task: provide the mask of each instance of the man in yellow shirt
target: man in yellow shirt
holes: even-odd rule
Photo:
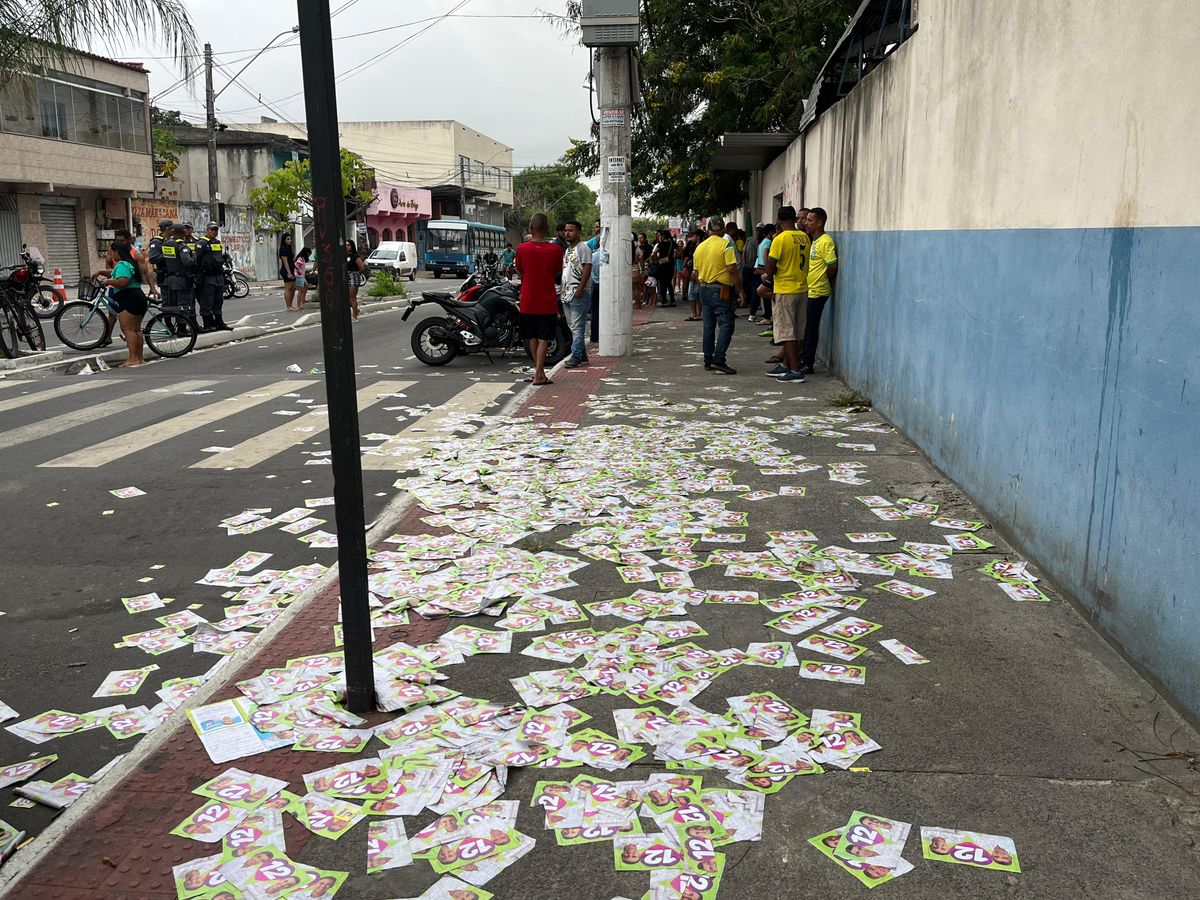
[[[801,371],[800,344],[804,336],[808,285],[809,237],[797,227],[797,213],[793,206],[784,206],[779,209],[777,217],[778,232],[772,242],[766,261],[766,273],[773,278],[774,299],[772,317],[774,342],[780,346],[782,362],[766,373],[782,381],[802,383],[805,379]]]
[[[807,374],[813,373],[820,330],[820,320],[826,304],[832,296],[838,270],[837,250],[833,238],[824,231],[828,213],[819,206],[809,210],[807,218],[807,231],[812,240],[808,278],[808,299],[805,330],[801,355],[801,371]]]
[[[696,248],[693,258],[693,278],[697,282],[703,322],[703,336],[702,343],[705,369],[726,374],[736,374],[736,370],[727,365],[726,355],[734,329],[734,309],[735,295],[744,306],[746,301],[737,264],[738,259],[735,247],[724,235],[724,224],[721,219],[714,217],[708,223],[708,237]]]

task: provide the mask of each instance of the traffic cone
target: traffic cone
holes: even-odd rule
[[[60,299],[64,303],[68,300],[60,268],[56,267],[54,274],[53,288],[54,292]]]

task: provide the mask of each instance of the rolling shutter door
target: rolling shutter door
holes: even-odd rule
[[[16,199],[13,194],[0,194],[0,265],[11,265],[20,262],[21,239]]]
[[[80,279],[79,249],[76,225],[76,208],[72,206],[49,204],[41,204],[41,216],[47,237],[47,245],[43,251],[46,258],[46,275],[52,278],[55,267],[61,268],[64,285],[71,286],[77,284]]]

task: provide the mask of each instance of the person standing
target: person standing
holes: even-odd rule
[[[192,278],[195,260],[185,242],[185,226],[181,224],[174,224],[171,236],[161,244],[161,252],[164,259],[165,278],[163,284],[163,307],[165,311],[174,309],[185,312],[188,316],[195,316],[194,297],[192,289]]]
[[[293,311],[293,302],[296,286],[294,243],[294,237],[290,234],[284,234],[281,240],[278,253],[279,267],[279,274],[284,286],[283,290],[286,310]]]
[[[592,252],[588,244],[582,241],[581,225],[574,220],[566,223],[565,233],[568,245],[564,255],[561,282],[561,297],[563,309],[572,337],[571,356],[563,365],[567,368],[575,368],[588,364],[586,345],[587,319],[591,304],[588,291],[591,283]]]
[[[734,328],[734,297],[736,293],[744,306],[746,302],[738,269],[738,259],[735,247],[724,235],[724,224],[720,218],[714,217],[708,223],[709,236],[695,251],[693,260],[703,318],[703,331],[702,344],[705,369],[732,375],[737,371],[727,365],[726,354],[731,341]]]
[[[359,316],[358,290],[365,281],[365,263],[355,242],[351,240],[344,240],[344,248],[346,255],[346,276],[352,321],[358,321]]]
[[[194,228],[191,222],[183,223],[185,231],[182,241],[195,261],[198,253],[198,239],[194,234]],[[194,269],[189,276],[194,303],[199,303],[201,282],[200,274],[198,269]]]
[[[772,310],[770,285],[766,285],[767,289],[763,291],[764,279],[766,272],[766,258],[769,252],[771,244],[776,232],[775,224],[766,223],[761,227],[755,264],[755,269],[759,282],[759,288],[758,293],[762,301],[763,315],[758,324],[767,326],[771,325]],[[767,333],[761,336],[769,336]]]
[[[312,250],[308,247],[304,247],[296,254],[293,269],[295,276],[295,309],[298,311],[303,309],[309,285],[306,277],[311,257]]]
[[[660,305],[673,307],[677,305],[674,286],[674,263],[676,252],[676,248],[668,230],[659,230],[656,234],[657,241],[652,252],[652,258],[655,263],[654,276],[657,282],[658,300]]]
[[[506,278],[511,277],[512,271],[512,267],[515,256],[515,252],[511,243],[506,243],[505,248],[501,255],[500,264],[502,276]]]
[[[805,330],[801,355],[801,371],[807,374],[813,374],[820,332],[821,317],[826,304],[831,300],[836,281],[838,266],[836,245],[832,237],[825,232],[827,213],[823,208],[815,207],[810,210],[807,217],[807,231],[812,240],[808,276],[808,298]]]
[[[515,257],[515,266],[520,279],[520,327],[522,339],[526,341],[534,361],[534,374],[527,380],[538,386],[552,383],[546,376],[544,368],[549,341],[554,339],[557,330],[559,300],[554,277],[561,274],[563,266],[563,253],[556,243],[548,239],[549,223],[545,214],[537,213],[530,219],[531,240],[518,245]]]
[[[140,286],[139,268],[131,253],[130,244],[124,241],[113,241],[107,255],[108,269],[94,272],[92,278],[105,277],[107,286],[113,290],[113,296],[118,308],[118,318],[128,351],[128,358],[117,367],[132,367],[144,365],[141,323],[148,307],[148,301]],[[113,320],[109,319],[103,345],[110,343]]]
[[[148,264],[154,269],[156,285],[165,285],[167,273],[162,249],[163,243],[171,237],[174,224],[172,220],[166,219],[159,221],[159,231],[149,242],[146,255]]]
[[[758,240],[744,239],[740,250],[741,274],[744,292],[748,299],[748,320],[752,325],[757,317],[760,300],[757,291],[761,278],[757,275],[755,267],[757,255]]]
[[[599,255],[602,232],[600,220],[595,220],[593,228],[593,234],[587,243],[592,255],[592,261],[590,295],[590,338],[592,343],[598,344],[599,340],[600,281],[600,259]]]
[[[773,279],[773,322],[774,342],[780,346],[782,361],[767,373],[781,381],[802,383],[805,379],[800,369],[800,343],[803,339],[806,317],[809,240],[806,234],[797,228],[797,212],[792,206],[784,206],[779,209],[777,217],[778,233],[772,242],[766,261],[766,274]]]
[[[206,228],[205,236],[197,243],[196,261],[197,277],[200,287],[199,301],[204,331],[233,330],[223,319],[225,253],[219,237],[219,225],[211,221]]]
[[[688,234],[683,251],[683,292],[690,305],[690,316],[684,321],[701,321],[701,313],[699,295],[699,283],[694,272],[694,255],[703,233],[694,227]]]

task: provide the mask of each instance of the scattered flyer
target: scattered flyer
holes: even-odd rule
[[[875,587],[908,599],[919,600],[933,596],[936,592],[898,579],[894,579],[875,585]]]
[[[278,794],[288,786],[286,781],[244,771],[237,768],[232,768],[195,789],[193,793],[245,809],[254,809],[270,798]]]
[[[368,834],[367,867],[368,875],[389,869],[402,867],[411,864],[413,860],[402,819],[395,818],[370,823]]]
[[[219,843],[249,814],[249,810],[240,808],[224,802],[210,800],[191,814],[169,833],[206,843]]]
[[[251,722],[248,708],[241,700],[232,699],[187,710],[188,718],[199,737],[212,762],[219,764],[259,753],[266,749],[257,730]]]
[[[879,640],[880,645],[890,652],[906,665],[919,665],[929,663],[930,661],[914,650],[906,645],[894,639]]]
[[[107,676],[93,695],[94,698],[117,696],[127,696],[137,693],[151,673],[158,670],[158,666],[153,664],[138,669],[114,671]]]
[[[122,602],[128,612],[133,613],[137,613],[150,610],[159,609],[165,606],[167,601],[162,598],[156,593],[150,593],[134,597],[122,598]]]
[[[808,842],[828,858],[840,866],[869,888],[886,883],[913,870],[913,865],[902,858],[894,868],[885,867],[873,861],[839,858],[833,850],[839,845],[845,828],[838,828],[809,839]]]
[[[0,820],[0,864],[21,844],[25,837],[25,832],[20,831],[2,820]]]
[[[911,824],[855,810],[846,824],[838,844],[834,849],[834,855],[843,860],[872,862],[887,868],[894,868],[898,865],[911,828]]]
[[[57,753],[22,762],[11,764],[0,769],[0,790],[28,779],[59,759]]]
[[[865,683],[866,666],[859,666],[825,663],[812,660],[801,660],[799,672],[802,678],[860,685]]]
[[[925,859],[1017,873],[1021,871],[1015,844],[1011,838],[994,835],[934,827],[921,826],[922,853]]]
[[[134,486],[130,486],[125,488],[110,490],[110,494],[121,499],[128,499],[143,496],[147,493]]]

